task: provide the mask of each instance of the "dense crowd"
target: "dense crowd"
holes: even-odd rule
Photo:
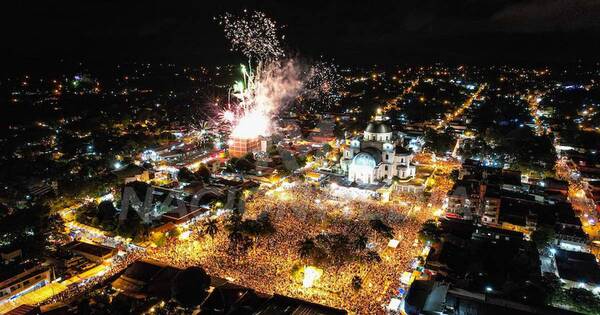
[[[201,265],[211,274],[220,276],[262,292],[283,294],[349,310],[353,313],[366,314],[382,313],[391,296],[397,295],[401,274],[410,269],[411,262],[419,253],[422,246],[416,242],[418,232],[423,222],[432,217],[432,208],[441,204],[432,205],[430,201],[416,195],[399,196],[386,203],[371,199],[359,200],[335,199],[327,190],[301,184],[257,192],[247,202],[243,219],[254,219],[268,215],[275,227],[275,233],[262,236],[254,236],[252,246],[245,253],[231,253],[225,219],[221,221],[218,234],[212,237],[203,232],[202,222],[192,227],[192,236],[187,240],[171,239],[167,245],[150,250],[148,254],[151,258],[180,267]],[[368,250],[376,252],[381,260],[366,260],[360,250],[348,249],[346,259],[314,262],[299,254],[299,244],[307,238],[318,238],[319,235],[347,235],[350,240],[360,234],[368,237]],[[303,288],[301,280],[294,276],[295,270],[314,263],[325,272],[312,288]],[[395,249],[388,246],[390,238],[380,235],[369,223],[373,220],[379,220],[392,229],[392,237],[400,242]],[[352,285],[357,276],[361,279],[360,289]],[[431,196],[438,196],[437,192]]]
[[[357,314],[382,314],[391,297],[397,296],[402,273],[411,269],[411,264],[422,248],[417,236],[423,222],[432,218],[435,209],[439,209],[446,194],[453,182],[446,176],[438,176],[428,199],[420,194],[393,195],[389,203],[370,198],[346,199],[330,190],[336,187],[319,188],[299,182],[283,183],[269,189],[261,189],[247,199],[241,220],[258,220],[267,216],[275,230],[263,235],[250,234],[251,244],[245,251],[232,251],[231,222],[227,215],[219,217],[215,233],[207,233],[206,222],[201,220],[191,223],[189,237],[184,238],[172,237],[162,246],[151,248],[129,248],[124,255],[117,255],[103,273],[70,285],[63,291],[42,303],[68,302],[101,285],[135,261],[142,258],[150,258],[181,268],[200,265],[210,274],[216,275],[265,293],[278,293],[344,309]],[[300,247],[307,239],[327,242],[337,239],[330,236],[342,236],[346,243],[329,245],[328,250],[334,252],[328,259],[316,259],[302,254]],[[303,287],[300,269],[309,265],[322,269],[323,273],[310,289]],[[390,229],[386,235],[373,226],[373,220]],[[358,248],[352,243],[362,236],[365,241],[364,248]],[[390,247],[388,243],[392,239],[399,241],[396,247]],[[450,168],[440,167],[445,172]],[[339,251],[335,246],[344,246]]]
[[[144,249],[130,249],[123,255],[118,255],[111,261],[110,266],[107,267],[105,272],[84,280],[70,284],[65,290],[40,303],[40,304],[45,305],[61,302],[66,303],[88,292],[92,289],[98,286],[104,285],[108,279],[119,273],[129,266],[132,263],[144,256]]]

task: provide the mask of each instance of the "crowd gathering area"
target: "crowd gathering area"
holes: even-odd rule
[[[170,238],[167,244],[150,249],[147,253],[148,257],[177,267],[202,266],[209,274],[221,277],[265,293],[277,293],[347,310],[351,313],[368,314],[382,313],[392,297],[398,295],[401,275],[406,271],[410,271],[413,262],[423,249],[423,245],[418,239],[418,233],[423,223],[433,217],[434,209],[441,208],[440,192],[432,192],[430,198],[420,194],[398,195],[386,203],[373,198],[345,199],[334,197],[329,187],[318,187],[296,181],[277,185],[268,189],[260,189],[246,198],[243,215],[227,214],[210,219],[194,223],[184,238]]]

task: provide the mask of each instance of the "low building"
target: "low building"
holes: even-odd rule
[[[480,186],[479,182],[467,180],[458,180],[448,194],[446,216],[450,218],[466,219],[469,220],[474,218],[479,213],[480,201]]]
[[[555,235],[557,244],[560,248],[565,250],[587,252],[589,251],[589,240],[587,234],[583,230],[581,226],[576,226],[576,227],[557,224],[555,228]]]
[[[486,185],[482,186],[483,194],[483,198],[481,206],[482,215],[481,216],[481,220],[483,224],[494,225],[498,225],[499,223],[500,206],[501,204],[500,192],[498,188],[494,186]]]
[[[165,265],[155,261],[136,261],[127,268],[124,273],[112,282],[112,287],[116,290],[121,292],[127,296],[138,299],[143,299],[149,297],[155,297],[167,299],[171,297],[171,291],[172,281],[181,270],[174,267]]]
[[[253,289],[231,283],[225,279],[217,277],[211,277],[209,295],[200,306],[201,314],[245,314],[268,315],[296,314],[317,315],[347,315],[346,311],[286,296],[265,294],[257,292]],[[113,288],[128,297],[139,300],[144,299],[157,298],[165,300],[171,298],[173,281],[182,270],[174,267],[150,260],[133,262],[112,284]]]
[[[319,315],[344,315],[348,314],[347,311],[303,300],[275,294],[256,312],[253,314],[258,315],[271,315],[294,314]]]
[[[193,208],[189,206],[183,207],[178,207],[173,211],[162,214],[161,221],[168,223],[172,223],[178,225],[187,222],[208,211],[208,209],[201,207],[197,207]]]
[[[117,178],[121,180],[126,184],[132,182],[139,181],[144,182],[148,182],[154,178],[154,174],[148,170],[140,166],[133,164],[129,164],[125,166],[113,171],[113,173]]]
[[[22,295],[44,286],[53,280],[53,272],[51,267],[40,264],[38,265],[27,264],[11,267],[3,267],[3,269],[0,273],[0,303],[6,300],[15,298]]]
[[[404,313],[411,315],[430,314],[440,314],[444,309],[444,303],[449,286],[440,282],[432,281],[416,280],[411,285],[406,296],[404,306]]]
[[[494,242],[502,241],[504,242],[523,241],[524,237],[523,233],[518,232],[504,229],[487,226],[477,226],[474,230],[472,235],[472,239],[477,240],[482,240]]]
[[[569,287],[585,287],[591,290],[600,286],[600,268],[596,260],[595,256],[589,253],[563,250],[558,248],[554,256],[557,269],[557,276]]]
[[[74,253],[82,256],[92,261],[97,263],[101,263],[106,260],[112,257],[117,253],[116,249],[106,246],[75,241],[66,245],[66,246],[70,251]]]
[[[3,263],[6,264],[10,264],[8,263],[14,262],[22,258],[22,250],[19,248],[7,248],[0,250],[0,259],[1,257]]]
[[[31,305],[23,304],[5,314],[8,315],[36,315],[41,314],[41,312],[40,307],[33,306]]]

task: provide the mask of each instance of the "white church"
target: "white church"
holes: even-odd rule
[[[416,168],[411,162],[413,157],[413,152],[403,146],[403,138],[395,134],[386,122],[384,118],[378,115],[375,120],[369,123],[362,136],[356,137],[350,140],[349,146],[344,147],[343,154],[340,164],[343,171],[347,173],[347,179],[351,182],[355,182],[359,184],[367,184],[390,183],[395,176],[401,179],[408,179],[415,176]]]

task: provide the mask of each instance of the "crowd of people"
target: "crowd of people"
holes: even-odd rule
[[[39,304],[42,305],[47,305],[61,302],[63,303],[67,303],[97,287],[104,285],[107,280],[119,273],[129,266],[130,264],[143,257],[144,257],[144,250],[140,248],[127,250],[123,255],[116,255],[104,272],[83,280],[68,285],[66,289],[55,295]]]
[[[252,244],[246,251],[232,251],[231,223],[226,215],[218,218],[216,228],[209,234],[204,220],[192,222],[187,226],[187,237],[171,237],[161,246],[150,248],[128,248],[123,255],[117,255],[103,273],[71,285],[42,304],[67,302],[103,284],[138,259],[149,258],[178,267],[202,266],[209,274],[218,276],[265,293],[277,293],[348,310],[352,313],[367,314],[383,313],[391,298],[397,296],[401,275],[412,268],[412,263],[423,247],[418,241],[418,233],[423,223],[433,217],[434,210],[441,208],[442,202],[452,183],[448,176],[438,176],[436,183],[427,198],[420,194],[396,194],[387,202],[371,198],[346,199],[333,192],[334,186],[317,187],[298,181],[281,183],[268,189],[260,189],[247,199],[242,214],[242,220],[263,220],[266,216],[275,229],[268,234],[249,235]],[[329,250],[329,259],[315,259],[302,254],[300,247],[307,239],[316,240],[317,245]],[[309,265],[320,269],[324,272],[311,288],[304,287],[298,271]],[[359,237],[365,240],[364,248],[357,247],[354,243]],[[343,239],[347,243],[322,245],[331,240]],[[374,221],[385,228],[386,234],[376,227]],[[340,250],[336,250],[335,246],[345,246]],[[390,243],[391,238],[398,241]]]
[[[251,248],[245,253],[231,253],[226,220],[220,222],[219,232],[213,236],[203,233],[202,222],[193,227],[191,237],[185,240],[171,239],[166,245],[149,250],[148,256],[159,261],[181,267],[201,265],[211,274],[217,275],[265,293],[276,293],[296,297],[362,314],[382,313],[391,297],[398,295],[401,274],[410,269],[411,263],[423,246],[416,241],[421,224],[432,217],[432,208],[442,204],[433,205],[428,199],[415,195],[398,196],[387,203],[372,199],[362,200],[346,200],[333,197],[327,189],[318,188],[298,182],[291,185],[284,185],[264,191],[260,190],[247,200],[243,218],[254,219],[268,215],[275,228],[275,233],[262,236],[254,236]],[[362,251],[349,246],[344,260],[318,261],[316,267],[323,270],[323,274],[311,288],[305,288],[293,272],[304,266],[316,263],[299,254],[299,244],[307,238],[318,238],[319,235],[345,235],[350,241],[358,235],[367,236],[368,242],[365,250],[378,253],[379,260],[368,260]],[[374,220],[379,220],[392,229],[392,238],[399,241],[395,248],[388,246],[389,238],[380,233],[369,223]],[[359,277],[360,287],[353,285]]]

